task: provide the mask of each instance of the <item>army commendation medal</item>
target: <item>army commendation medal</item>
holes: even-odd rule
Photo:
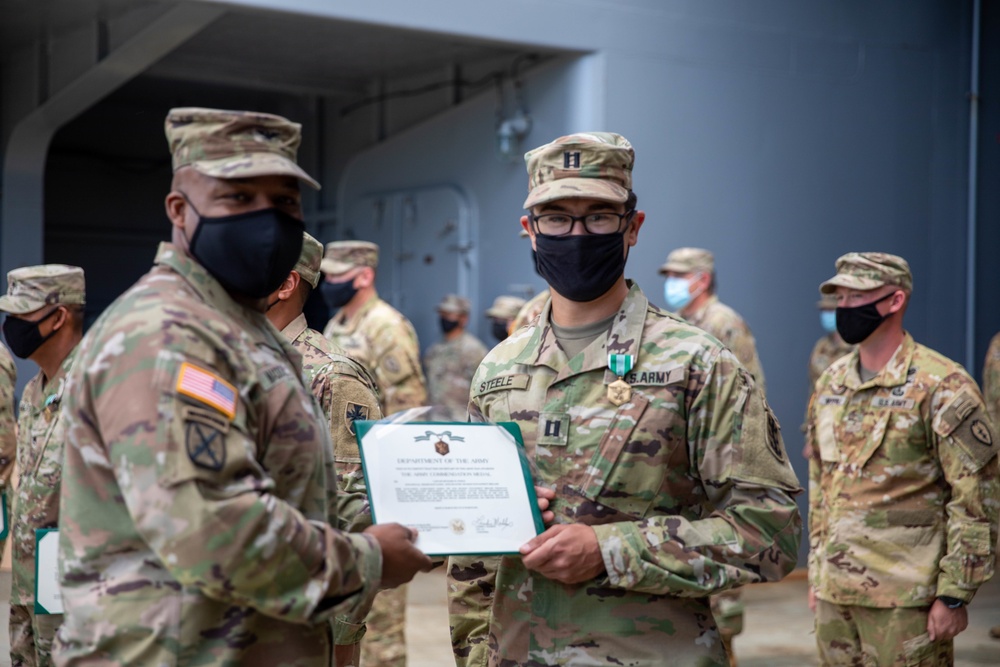
[[[635,361],[635,355],[615,354],[609,354],[608,361],[608,368],[619,378],[608,385],[607,396],[610,402],[618,407],[631,399],[632,387],[622,378],[633,368]]]

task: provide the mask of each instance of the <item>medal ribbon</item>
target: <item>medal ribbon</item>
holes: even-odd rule
[[[608,359],[608,367],[614,374],[620,378],[632,370],[635,362],[635,355],[617,354],[609,354]]]

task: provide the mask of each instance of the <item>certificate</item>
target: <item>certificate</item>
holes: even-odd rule
[[[501,424],[424,422],[354,421],[374,523],[396,522],[419,530],[416,547],[430,556],[516,554],[520,546],[544,530],[527,460],[516,424],[506,422]]]
[[[63,614],[63,608],[59,584],[58,559],[58,548],[59,534],[57,529],[36,529],[35,605],[34,610],[36,614]]]

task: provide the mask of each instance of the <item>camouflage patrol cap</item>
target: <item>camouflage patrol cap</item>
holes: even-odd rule
[[[838,299],[834,293],[825,293],[827,294],[822,294],[820,299],[816,304],[818,309],[823,310],[835,310],[838,306]]]
[[[685,274],[695,272],[714,273],[714,255],[706,249],[690,247],[681,247],[670,252],[665,262],[659,269],[660,274],[671,272]]]
[[[525,154],[529,183],[529,194],[523,205],[525,209],[556,200],[568,198],[590,198],[617,203],[625,203],[632,188],[632,172],[634,161],[634,151],[630,143],[619,134],[604,132],[589,132],[563,136],[550,143],[534,149]]]
[[[439,312],[460,315],[467,315],[471,308],[469,300],[458,295],[450,294],[445,296],[435,309]]]
[[[299,258],[296,264],[293,268],[300,276],[314,288],[319,284],[320,276],[320,268],[324,250],[323,245],[308,233],[304,232],[302,250]]]
[[[526,302],[524,299],[514,296],[501,295],[496,298],[490,308],[484,312],[489,317],[505,320],[513,320]]]
[[[865,291],[875,289],[884,285],[895,285],[907,292],[912,292],[912,275],[908,264],[905,259],[892,254],[876,252],[852,252],[841,256],[836,262],[837,274],[820,285],[821,294],[833,294],[838,286]]]
[[[301,140],[301,125],[276,115],[265,113],[188,107],[171,109],[165,121],[165,130],[175,171],[188,165],[203,175],[222,179],[277,175],[289,175],[300,179],[319,190],[319,183],[296,164],[297,151]]]
[[[335,241],[327,244],[321,266],[322,273],[333,275],[341,274],[357,267],[366,267],[377,268],[378,264],[379,245],[366,241]]]
[[[83,269],[79,267],[59,264],[49,264],[24,267],[13,270],[7,274],[8,286],[7,293],[0,297],[0,311],[20,315],[34,312],[48,305],[85,305],[85,282]]]

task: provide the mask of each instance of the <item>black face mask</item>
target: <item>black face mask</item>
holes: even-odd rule
[[[26,359],[32,355],[37,349],[56,333],[55,329],[46,336],[40,335],[40,324],[58,312],[58,307],[36,322],[29,321],[8,315],[5,319],[3,325],[3,331],[5,339],[12,353],[19,358]]]
[[[505,340],[508,336],[508,325],[505,321],[497,320],[493,320],[492,325],[492,335],[499,341]]]
[[[227,291],[255,299],[266,297],[279,287],[297,262],[301,252],[305,227],[302,221],[277,208],[262,209],[239,214],[217,217],[203,217],[185,197],[191,207],[199,217],[199,224],[189,243],[189,252]]]
[[[837,307],[836,312],[836,328],[842,339],[847,343],[852,345],[860,343],[869,337],[882,323],[888,316],[881,315],[876,308],[877,304],[893,296],[896,292],[892,292],[870,303],[851,308]]]
[[[440,316],[439,321],[442,332],[446,334],[451,332],[459,326],[460,322],[454,320],[450,320]]]
[[[333,310],[338,310],[349,302],[354,297],[358,290],[353,286],[354,280],[350,279],[343,282],[333,283],[325,281],[319,286],[324,299],[328,306]]]
[[[581,302],[591,301],[607,293],[619,278],[623,275],[626,259],[624,252],[624,233],[551,236],[540,234],[535,235],[536,249],[534,254],[536,272],[546,281],[555,292],[572,301]]]

